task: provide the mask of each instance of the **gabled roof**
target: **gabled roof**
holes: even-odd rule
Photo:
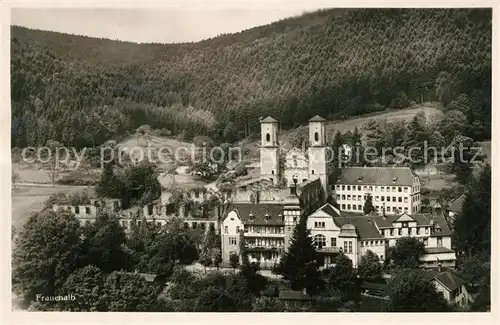
[[[457,289],[466,283],[465,282],[465,281],[455,273],[452,271],[449,270],[442,272],[435,275],[433,279],[437,281],[443,285],[447,290],[451,292]]]
[[[445,219],[442,214],[437,214],[433,215],[429,213],[425,214],[421,213],[409,215],[405,213],[398,215],[388,215],[384,218],[383,216],[374,216],[373,219],[379,228],[392,228],[392,224],[396,222],[404,215],[406,215],[410,218],[417,223],[417,226],[431,226],[431,219],[433,220],[435,225],[437,225],[440,230],[439,232],[434,232],[430,234],[431,237],[450,236],[451,232]],[[409,223],[413,221],[408,220]]]
[[[448,210],[456,213],[460,213],[462,211],[462,207],[465,200],[465,192],[458,197],[453,200],[450,205],[448,209]]]
[[[318,115],[316,115],[310,119],[309,118],[309,122],[323,122],[327,121],[327,120],[323,118]]]
[[[244,203],[232,203],[227,211],[236,211],[239,217],[244,224],[265,225],[283,225],[283,204],[270,203],[266,204],[258,203],[260,204]]]
[[[267,117],[261,120],[260,122],[263,123],[278,123],[278,120],[277,120],[270,116],[267,116]]]
[[[411,169],[407,167],[346,167],[341,169],[341,174],[337,183],[340,185],[344,184],[351,185],[373,185],[396,186],[412,186],[414,175]]]
[[[320,208],[316,211],[320,210],[324,212],[333,217],[342,217],[342,216],[341,212],[329,203],[327,203]]]
[[[353,225],[356,229],[357,235],[360,240],[371,239],[385,239],[379,232],[376,227],[376,226],[370,217],[362,216],[357,216],[355,217],[334,217],[334,222],[340,227],[349,223]]]
[[[395,222],[411,222],[416,220],[414,219],[409,215],[406,213],[404,213],[400,215],[399,218],[394,221]]]

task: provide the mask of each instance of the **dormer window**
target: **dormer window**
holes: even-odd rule
[[[395,183],[398,179],[399,178],[395,177],[392,179],[393,183]]]
[[[268,221],[270,220],[270,216],[267,212],[265,215],[265,220]]]
[[[284,217],[281,213],[279,214],[278,215],[278,219],[282,221],[283,223],[284,219]]]
[[[270,140],[270,134],[268,133],[266,133],[266,141],[269,142]]]
[[[251,221],[255,220],[255,217],[253,213],[250,213],[249,216],[249,218]]]
[[[314,139],[316,142],[319,141],[319,134],[320,133],[316,132],[314,134]]]
[[[361,175],[360,177],[358,177],[357,181],[360,182],[364,179],[363,178]]]

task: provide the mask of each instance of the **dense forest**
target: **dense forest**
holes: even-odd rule
[[[297,126],[316,114],[329,118],[341,118],[389,108],[407,107],[411,102],[440,101],[444,109],[462,108],[470,125],[474,125],[475,140],[489,139],[491,135],[491,62],[492,14],[490,9],[331,9],[307,14],[233,34],[221,35],[201,42],[177,44],[139,44],[35,30],[12,26],[11,33],[12,146],[40,145],[51,139],[76,147],[101,145],[105,140],[126,134],[141,125],[147,124],[154,128],[170,130],[174,135],[188,140],[197,135],[207,135],[220,140],[241,138],[257,131],[258,118],[267,114],[279,119],[283,128]]]

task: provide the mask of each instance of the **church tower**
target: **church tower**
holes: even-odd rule
[[[327,158],[327,151],[325,119],[317,115],[309,120],[309,147],[308,151],[309,169],[309,179],[313,179],[320,178],[326,196],[329,194],[328,187]]]
[[[260,121],[261,125],[261,136],[260,159],[261,177],[271,180],[274,184],[278,184],[280,172],[279,167],[279,152],[278,129],[278,121],[269,116]]]

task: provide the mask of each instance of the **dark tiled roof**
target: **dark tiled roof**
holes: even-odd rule
[[[363,281],[361,285],[360,284],[361,289],[375,289],[384,290],[387,288],[387,284],[378,283],[370,282]]]
[[[388,215],[384,218],[383,216],[374,216],[373,219],[379,228],[391,228],[393,223],[398,219],[404,214],[408,215],[408,216],[416,221],[418,226],[430,226],[431,222],[431,218],[432,214],[421,214],[423,213],[409,215],[409,214],[404,213],[399,215]],[[442,214],[437,214],[433,216],[433,218],[435,224],[439,225],[440,231],[432,233],[431,236],[435,237],[444,236],[448,236],[452,234],[445,219]]]
[[[438,281],[450,291],[452,292],[453,291],[465,284],[465,281],[452,271],[447,271],[437,274],[434,278],[434,280]]]
[[[410,168],[406,167],[347,167],[341,169],[341,174],[337,183],[340,185],[344,184],[367,185],[402,186],[412,186],[414,175]]]
[[[318,115],[316,115],[310,119],[309,118],[309,122],[323,122],[327,121],[327,120],[323,118]]]
[[[261,120],[261,122],[268,123],[278,123],[278,120],[277,120],[270,116],[267,117]]]
[[[311,300],[311,297],[302,291],[285,290],[281,290],[279,294],[279,299],[284,300],[296,300],[307,301]]]
[[[340,227],[349,223],[356,227],[356,231],[358,235],[359,239],[382,239],[384,238],[379,232],[376,227],[376,226],[370,217],[362,216],[357,217],[334,217],[334,222]]]
[[[340,211],[335,211],[335,210],[331,204],[328,203],[324,205],[319,209],[333,217],[341,217]]]
[[[462,209],[463,204],[465,200],[465,193],[464,193],[452,201],[449,207],[449,210],[456,213],[460,213]]]
[[[276,204],[272,203],[266,204],[239,203],[235,203],[230,206],[228,211],[236,210],[240,218],[245,224],[266,225],[281,225],[284,223],[282,218],[283,212],[283,204]],[[253,214],[253,218],[250,217],[250,214]],[[268,215],[268,219],[266,219],[266,215]]]

